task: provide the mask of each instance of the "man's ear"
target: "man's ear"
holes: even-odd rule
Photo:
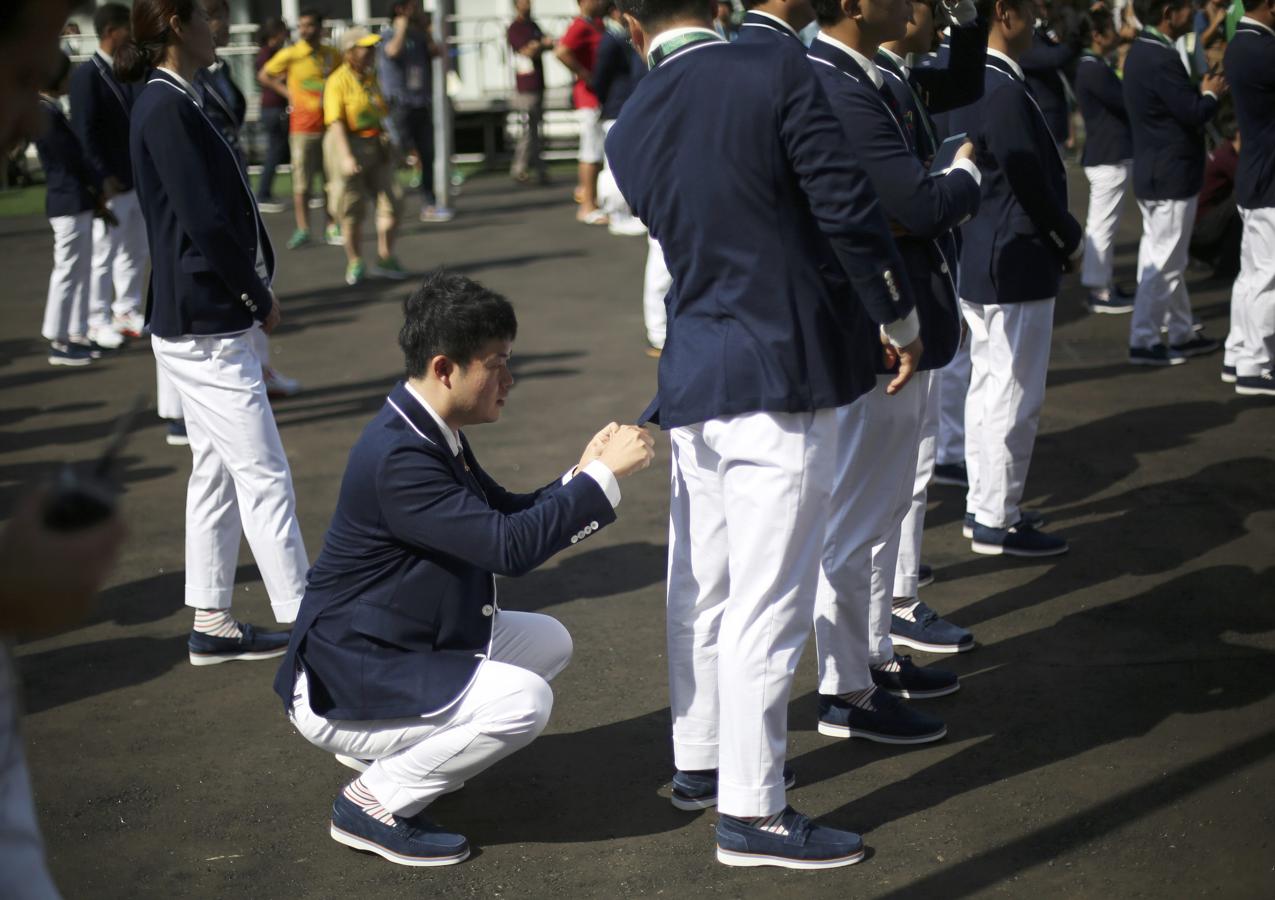
[[[861,9],[859,0],[841,0],[841,9],[843,14],[846,18],[853,19],[861,15]]]
[[[648,53],[647,38],[641,25],[635,17],[628,13],[622,13],[622,19],[628,30],[632,45],[646,63]]]
[[[455,371],[455,364],[447,357],[441,354],[432,358],[430,362],[430,370],[436,379],[449,388],[451,387],[450,381]]]

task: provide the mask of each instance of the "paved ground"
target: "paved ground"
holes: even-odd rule
[[[933,491],[926,552],[940,579],[923,597],[977,634],[981,647],[949,663],[965,677],[960,694],[927,705],[949,721],[949,739],[914,751],[828,739],[814,732],[813,662],[807,653],[791,706],[792,802],[806,812],[864,832],[872,853],[861,866],[824,873],[724,869],[711,859],[713,814],[679,814],[666,802],[670,762],[662,615],[667,441],[653,470],[625,482],[619,523],[535,573],[500,586],[504,606],[552,612],[575,634],[576,659],[556,684],[557,710],[544,738],[435,806],[436,818],[468,834],[480,852],[462,867],[407,871],[336,845],[326,835],[329,802],[349,773],[292,732],[271,689],[272,662],[193,669],[186,661],[182,539],[187,450],[165,446],[157,419],[139,426],[127,453],[125,512],[133,535],[95,616],[80,628],[19,646],[33,775],[53,869],[68,897],[348,897],[362,892],[485,897],[771,896],[929,898],[974,895],[1275,897],[1275,406],[1239,399],[1218,381],[1217,356],[1169,371],[1132,370],[1123,363],[1127,318],[1084,316],[1074,285],[1060,298],[1049,393],[1027,498],[1073,540],[1070,557],[1036,564],[972,556],[958,532],[961,498],[947,488]],[[534,486],[569,465],[597,426],[637,415],[651,393],[656,365],[643,355],[639,294],[645,243],[574,225],[565,186],[517,192],[498,177],[471,183],[450,226],[410,226],[400,248],[405,263],[423,271],[443,262],[509,294],[520,312],[516,390],[503,422],[470,435],[488,470],[513,486]],[[318,553],[349,447],[400,372],[396,335],[402,286],[343,287],[336,248],[284,253],[279,280],[287,320],[273,344],[277,366],[306,383],[306,393],[277,405],[309,552]],[[0,510],[60,460],[91,458],[132,393],[153,390],[153,361],[143,346],[82,372],[49,369],[36,335],[50,250],[48,227],[40,220],[0,221],[6,276],[0,344]],[[245,547],[236,611],[252,621],[270,622],[262,587]],[[1215,334],[1225,333],[1228,285],[1195,285],[1196,308]],[[1135,247],[1136,213],[1131,209],[1119,253],[1126,277]],[[287,216],[269,221],[277,243],[287,236]]]

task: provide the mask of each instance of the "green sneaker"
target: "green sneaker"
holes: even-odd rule
[[[305,229],[296,229],[287,243],[287,249],[291,250],[296,249],[310,242],[311,238],[310,232]]]
[[[334,223],[327,226],[325,233],[325,239],[327,244],[334,246],[343,246],[343,238],[340,226]]]
[[[408,274],[393,255],[379,260],[372,269],[372,273],[376,276],[393,280],[403,280],[407,278]]]
[[[367,269],[365,263],[361,259],[347,265],[345,280],[348,285],[353,286],[366,280],[367,276]]]

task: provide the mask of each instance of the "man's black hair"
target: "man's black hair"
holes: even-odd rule
[[[98,7],[93,16],[94,30],[99,37],[111,28],[130,27],[130,9],[122,4],[118,3],[108,3]]]
[[[320,10],[314,7],[310,7],[300,11],[298,15],[298,20],[305,18],[311,18],[315,20],[316,24],[322,25],[324,21],[324,13]]]
[[[424,376],[433,357],[442,355],[462,366],[468,365],[486,344],[494,340],[514,340],[517,332],[517,320],[512,306],[506,298],[468,278],[439,269],[429,276],[404,303],[405,320],[399,334],[399,343],[404,355],[407,376],[417,378]]]
[[[1252,12],[1266,4],[1267,0],[1242,0],[1242,4],[1245,12]]]
[[[1035,7],[1034,0],[999,0],[1004,7],[1015,11],[1025,18],[1033,21]],[[976,8],[978,17],[983,20],[990,29],[995,19],[995,8],[998,0],[976,0]]]
[[[1192,4],[1190,0],[1135,0],[1134,5],[1138,19],[1145,26],[1158,26],[1168,13]]]
[[[817,24],[822,27],[834,26],[845,17],[841,5],[841,0],[811,0]]]
[[[632,16],[645,26],[687,17],[705,18],[710,20],[715,16],[716,0],[618,0],[618,6],[622,12]]]
[[[1085,43],[1091,42],[1095,36],[1104,34],[1111,30],[1117,30],[1115,19],[1113,15],[1109,10],[1103,8],[1089,11],[1082,19],[1081,29]]]

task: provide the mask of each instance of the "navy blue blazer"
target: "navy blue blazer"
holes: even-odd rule
[[[847,405],[875,384],[873,338],[855,307],[861,303],[874,323],[891,323],[909,314],[914,304],[902,263],[871,185],[859,167],[798,40],[790,36],[759,42],[744,35],[761,29],[743,28],[739,41],[690,44],[673,52],[641,81],[607,139],[607,156],[622,194],[662,247],[674,282],[665,299],[668,315],[666,343],[659,364],[658,393],[645,417],[668,428],[754,411],[797,412]]]
[[[165,72],[156,69],[150,76],[134,107],[130,140],[138,196],[146,224],[152,264],[147,319],[153,334],[163,337],[240,332],[268,316],[273,302],[268,286],[274,275],[275,257],[269,237],[237,157],[189,93]],[[264,280],[257,270],[258,249],[267,272]]]
[[[618,118],[620,111],[637,84],[647,72],[646,64],[628,40],[620,38],[608,32],[600,43],[591,77],[591,88],[601,104],[601,120],[608,121]]]
[[[1065,143],[1069,134],[1069,108],[1064,80],[1074,72],[1078,49],[1069,43],[1060,43],[1042,29],[1037,29],[1031,47],[1018,61],[1024,72],[1027,85],[1039,105],[1056,144]]]
[[[1275,207],[1275,36],[1260,25],[1241,20],[1226,51],[1224,65],[1234,101],[1238,124],[1242,139],[1240,155],[1236,176],[1236,198],[1239,206],[1248,209]]]
[[[1026,86],[1003,59],[987,55],[984,95],[980,101],[950,114],[952,132],[967,132],[976,147],[975,161],[982,173],[982,201],[977,215],[962,228],[963,241],[960,274],[960,298],[976,304],[999,304],[1056,298],[1062,268],[1081,241],[1083,229],[1068,210],[1066,170],[1044,117]]]
[[[1133,149],[1131,132],[1120,79],[1109,62],[1096,54],[1085,51],[1077,64],[1075,79],[1075,93],[1085,126],[1085,140],[1081,161],[1083,166],[1111,165],[1133,159]]]
[[[194,83],[204,102],[204,110],[206,115],[239,158],[241,166],[246,167],[246,159],[240,140],[240,133],[246,117],[246,99],[230,74],[229,66],[222,61],[222,65],[214,72],[209,69],[200,70]]]
[[[100,190],[100,181],[85,159],[82,148],[59,104],[47,98],[40,98],[48,124],[35,144],[46,181],[46,215],[50,218],[75,215],[95,208],[95,199]]]
[[[137,86],[119,82],[109,64],[96,53],[72,71],[69,88],[71,123],[84,149],[85,157],[99,181],[111,176],[118,180],[125,191],[133,189],[133,174],[130,156],[130,114],[138,92]]]
[[[1202,187],[1206,156],[1203,126],[1215,115],[1219,103],[1214,97],[1201,94],[1191,80],[1175,47],[1145,30],[1132,43],[1124,64],[1123,91],[1133,139],[1133,186],[1135,198],[1146,200],[1187,199],[1197,196]]]
[[[307,576],[307,587],[274,688],[290,708],[298,662],[306,667],[312,711],[331,719],[370,720],[426,715],[443,709],[464,692],[489,648],[497,597],[493,575],[520,576],[616,519],[606,493],[590,476],[579,474],[563,486],[559,479],[527,495],[508,492],[482,471],[462,434],[462,454],[454,456],[435,419],[400,381],[350,452],[333,518],[320,554]]]
[[[810,45],[809,58],[861,167],[865,170],[887,216],[908,233],[895,239],[915,295],[924,349],[920,369],[935,369],[946,365],[954,355],[961,337],[961,322],[956,293],[958,254],[952,231],[976,213],[980,199],[979,185],[968,172],[957,171],[945,176],[931,177],[905,127],[885,98],[888,87],[877,88],[855,59],[836,46],[818,38]],[[895,101],[895,109],[904,109]]]

